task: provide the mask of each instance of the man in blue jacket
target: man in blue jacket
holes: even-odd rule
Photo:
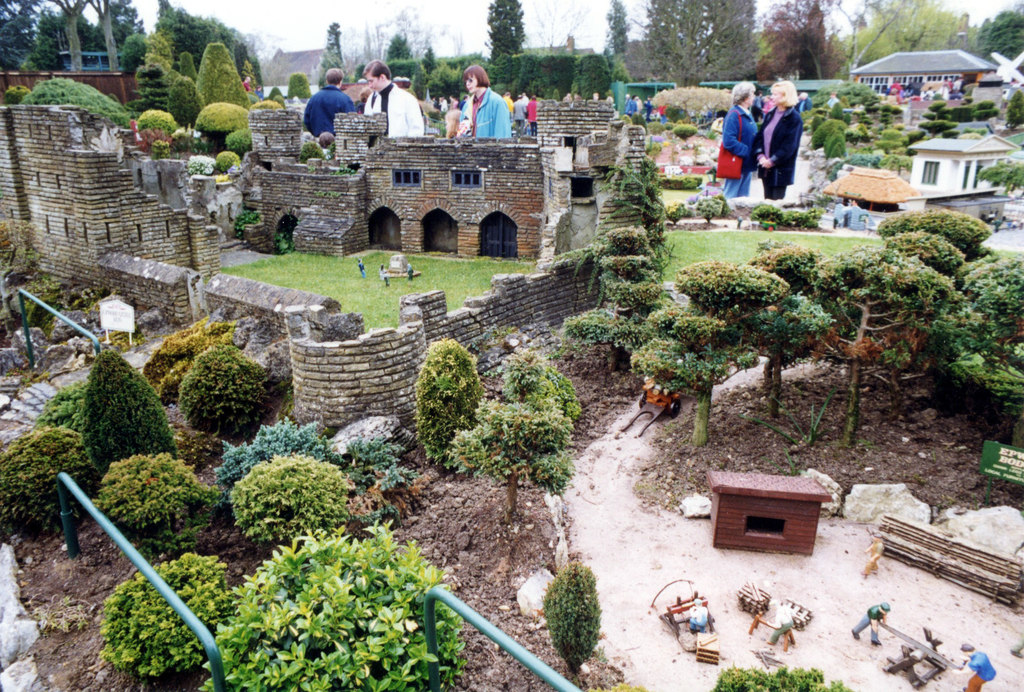
[[[355,107],[351,99],[341,91],[338,85],[342,83],[343,73],[339,68],[330,68],[325,75],[326,86],[315,94],[307,103],[304,114],[304,123],[307,129],[316,137],[326,131],[335,134],[334,127],[334,117],[336,113],[341,112],[346,113],[355,112]]]

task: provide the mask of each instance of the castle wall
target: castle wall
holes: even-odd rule
[[[100,257],[99,266],[103,274],[103,283],[116,293],[130,298],[136,306],[159,307],[168,321],[187,326],[202,318],[205,313],[202,297],[201,277],[198,272],[182,267],[112,252]]]
[[[336,313],[341,309],[339,303],[332,298],[304,291],[276,286],[241,277],[223,274],[218,274],[206,283],[204,289],[206,306],[210,313],[218,312],[223,319],[232,320],[248,316],[269,320],[278,326],[282,336],[287,334],[285,319],[285,308],[296,306],[304,308],[317,307],[329,312]]]

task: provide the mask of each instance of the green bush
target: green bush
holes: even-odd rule
[[[223,43],[207,43],[200,65],[195,85],[204,104],[225,103],[236,105],[247,111],[250,104],[244,87],[236,69],[231,54]],[[226,133],[245,126],[244,124],[239,127],[231,128],[223,131]]]
[[[719,195],[714,197],[701,197],[696,204],[696,209],[697,215],[704,218],[706,222],[710,222],[714,218],[720,218],[729,214],[731,210],[724,198]]]
[[[195,66],[192,54],[186,51],[183,51],[178,54],[178,71],[182,76],[187,77],[194,82],[198,77],[198,73]]]
[[[63,427],[82,433],[84,426],[84,401],[86,384],[84,381],[74,383],[58,390],[57,394],[47,401],[40,416],[36,419],[34,427],[38,429],[45,427]]]
[[[992,368],[983,362],[979,356],[962,358],[939,373],[936,382],[936,400],[955,411],[966,410],[986,420],[1004,416],[1012,420],[1018,419],[1024,411],[1024,389],[1020,378],[1004,371]]]
[[[827,686],[824,681],[824,674],[818,669],[783,668],[771,672],[758,669],[743,669],[732,667],[722,671],[712,692],[854,692],[841,682],[835,681]]]
[[[208,520],[207,508],[217,499],[218,491],[200,483],[193,472],[181,461],[173,458],[168,454],[137,455],[112,463],[102,481],[95,505],[110,518],[144,555],[151,557],[164,553],[175,553],[190,549],[194,546],[196,533]]]
[[[215,167],[218,172],[225,173],[233,166],[240,166],[241,162],[240,157],[235,153],[231,151],[224,151],[217,155]]]
[[[111,462],[127,458],[136,454],[176,453],[172,432],[157,394],[145,379],[128,364],[116,351],[104,350],[96,357],[88,378],[84,401],[85,413],[83,440],[90,457],[101,474],[105,474]]]
[[[170,672],[183,672],[198,668],[206,659],[202,645],[193,633],[141,573],[137,573],[130,579],[120,584],[104,602],[104,618],[101,631],[105,644],[100,656],[118,669],[140,678],[154,678]],[[178,559],[157,565],[155,571],[207,627],[214,628],[232,612],[232,600],[225,578],[227,566],[214,556],[203,557],[188,552]]]
[[[287,542],[296,537],[320,530],[332,530],[343,527],[349,516],[346,503],[352,485],[342,468],[308,457],[296,456],[278,457],[257,465],[235,485],[231,495],[231,502],[237,524],[248,537],[257,542]]]
[[[759,247],[759,253],[748,262],[753,266],[780,277],[789,284],[791,293],[800,293],[813,286],[818,277],[818,266],[822,256],[818,251],[794,244],[762,243]]]
[[[844,163],[853,166],[864,167],[876,169],[880,168],[882,156],[876,154],[855,153],[846,157]]]
[[[323,150],[316,141],[306,141],[303,145],[300,151],[299,160],[301,163],[305,163],[310,159],[322,159],[326,158]]]
[[[549,364],[543,356],[532,350],[526,350],[513,355],[505,361],[503,368],[503,395],[509,400],[537,406],[553,403],[572,421],[577,420],[582,412],[573,386],[570,380]]]
[[[553,646],[575,675],[580,666],[592,655],[600,637],[600,623],[601,613],[596,586],[596,579],[591,569],[579,563],[568,563],[556,576],[549,586],[543,600],[544,611]]]
[[[675,126],[672,131],[675,135],[683,139],[686,139],[697,134],[698,128],[693,125],[684,124]]]
[[[168,107],[169,88],[171,80],[163,66],[152,62],[141,67],[136,71],[136,81],[140,98],[133,103],[133,108],[141,111],[156,110],[166,111]]]
[[[665,205],[665,212],[666,220],[674,223],[684,218],[691,218],[694,214],[693,210],[684,203],[680,202],[672,202]]]
[[[284,97],[279,87],[274,86],[269,93],[267,97],[269,99],[275,99],[279,97]]]
[[[831,119],[827,120],[814,130],[811,140],[811,145],[813,149],[820,149],[824,147],[828,139],[833,135],[837,134],[842,135],[845,139],[845,134],[847,127],[846,123],[842,120]]]
[[[265,99],[267,100],[258,101],[252,105],[250,110],[277,110],[282,109],[285,107],[276,101],[271,99]]]
[[[843,133],[832,133],[826,140],[824,147],[825,156],[829,159],[842,158],[846,156],[846,141]]]
[[[475,412],[483,396],[483,389],[476,368],[476,359],[457,342],[450,338],[431,343],[416,382],[416,423],[418,435],[428,458],[435,462],[450,466],[454,463],[450,447],[456,432],[472,428],[476,421]]]
[[[795,210],[783,212],[782,217],[782,225],[790,227],[818,229],[820,220],[824,213],[824,209],[818,208],[813,208],[805,211],[801,211]]]
[[[195,127],[204,134],[223,135],[248,127],[248,111],[241,107],[233,104],[220,102],[211,103],[202,109],[196,119]]]
[[[244,431],[259,420],[265,393],[265,372],[262,367],[245,357],[239,349],[230,345],[216,345],[198,356],[189,372],[182,379],[179,392],[179,403],[182,413],[192,426],[199,429],[234,432]]]
[[[662,189],[677,190],[694,190],[699,189],[702,181],[702,177],[697,175],[684,175],[680,176],[662,176],[659,180]]]
[[[233,152],[241,158],[247,153],[252,150],[252,138],[250,128],[246,128],[232,132],[225,139],[226,150]]]
[[[237,608],[217,629],[216,638],[232,690],[264,690],[333,689],[356,690],[384,689],[416,691],[429,689],[424,630],[420,625],[426,591],[442,583],[442,573],[423,559],[415,545],[397,546],[386,527],[368,527],[369,537],[360,541],[339,532],[308,537],[290,547],[281,547],[245,583],[235,589]],[[441,687],[450,689],[466,664],[458,655],[464,645],[458,637],[462,622],[449,608],[437,608],[437,636]]]
[[[86,453],[80,433],[66,428],[55,427],[38,429],[16,439],[0,456],[0,528],[33,531],[59,527],[59,505],[56,490],[56,477],[59,472],[67,472],[87,494],[91,495],[97,486],[100,476]]]
[[[21,85],[15,85],[8,88],[4,93],[4,105],[11,106],[20,104],[23,100],[31,91],[28,87]]]
[[[1007,127],[1012,128],[1016,128],[1024,123],[1024,93],[1018,88],[1010,99],[1005,114]]]
[[[892,248],[903,254],[916,256],[926,265],[946,276],[955,277],[965,261],[963,252],[939,235],[923,231],[914,231],[889,237],[885,242],[886,247]]]
[[[989,227],[979,220],[964,213],[941,210],[933,211],[907,212],[888,218],[878,225],[878,234],[884,238],[890,238],[900,234],[922,231],[941,236],[963,253],[967,261],[971,261],[985,254],[982,244],[991,234]]]
[[[169,157],[171,152],[171,146],[167,141],[157,140],[152,143],[150,150],[152,160],[157,160]]]
[[[991,118],[998,117],[1000,111],[993,101],[987,100],[978,103],[973,106],[972,116],[974,120],[982,121]]]
[[[128,127],[130,118],[128,113],[120,103],[111,97],[86,84],[63,78],[57,78],[38,82],[34,87],[31,93],[22,100],[22,104],[41,105],[72,105],[81,107],[90,112],[108,118],[120,127]]]
[[[168,109],[176,121],[184,126],[193,126],[203,108],[203,102],[193,81],[185,77],[181,77],[173,82],[169,91],[168,100]]]
[[[344,466],[349,478],[355,485],[356,492],[361,496],[356,503],[351,503],[350,511],[355,519],[366,524],[378,523],[385,517],[399,517],[407,499],[404,495],[407,491],[414,492],[412,485],[420,475],[415,471],[400,465],[400,456],[403,450],[399,445],[387,442],[381,438],[366,439],[358,438],[348,444],[346,455],[351,457],[351,463]]]
[[[292,98],[307,99],[311,98],[311,92],[309,82],[307,76],[302,73],[294,73],[289,76],[288,85],[288,98]]]
[[[169,135],[178,129],[178,125],[172,114],[161,110],[147,110],[140,115],[137,120],[137,126],[139,130],[152,129],[157,129],[162,131]]]
[[[180,382],[190,369],[198,355],[215,345],[232,343],[235,327],[234,323],[209,322],[204,319],[192,326],[168,336],[145,364],[142,371],[143,375],[159,394],[162,402],[168,405],[177,401]]]

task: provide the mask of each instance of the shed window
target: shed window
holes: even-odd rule
[[[757,533],[784,534],[785,520],[783,519],[754,516],[747,516],[745,533]]]
[[[451,172],[451,181],[452,187],[465,188],[476,188],[481,187],[481,181],[482,177],[480,171],[455,170]]]
[[[939,162],[935,161],[928,161],[924,163],[924,167],[922,179],[922,184],[929,185],[935,185],[937,181],[939,166]]]
[[[392,180],[393,186],[410,187],[419,187],[421,184],[421,171],[417,170],[401,169],[392,170]]]

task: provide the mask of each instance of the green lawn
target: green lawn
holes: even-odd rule
[[[698,194],[700,191],[699,189],[683,190],[670,190],[664,189],[661,191],[663,203],[667,205],[673,202],[685,202],[690,198]]]
[[[392,278],[387,289],[377,275],[381,264],[387,265],[392,252],[374,251],[342,258],[296,253],[277,256],[250,264],[222,269],[223,273],[244,277],[275,285],[308,291],[337,299],[344,311],[363,313],[366,328],[398,326],[399,296],[441,289],[445,291],[449,311],[459,308],[467,297],[480,295],[489,290],[491,275],[503,273],[531,273],[536,269],[533,261],[494,260],[489,258],[460,259],[433,255],[406,255],[415,270],[422,273],[411,282],[406,278]],[[361,258],[366,267],[367,279],[361,279],[356,258]]]

